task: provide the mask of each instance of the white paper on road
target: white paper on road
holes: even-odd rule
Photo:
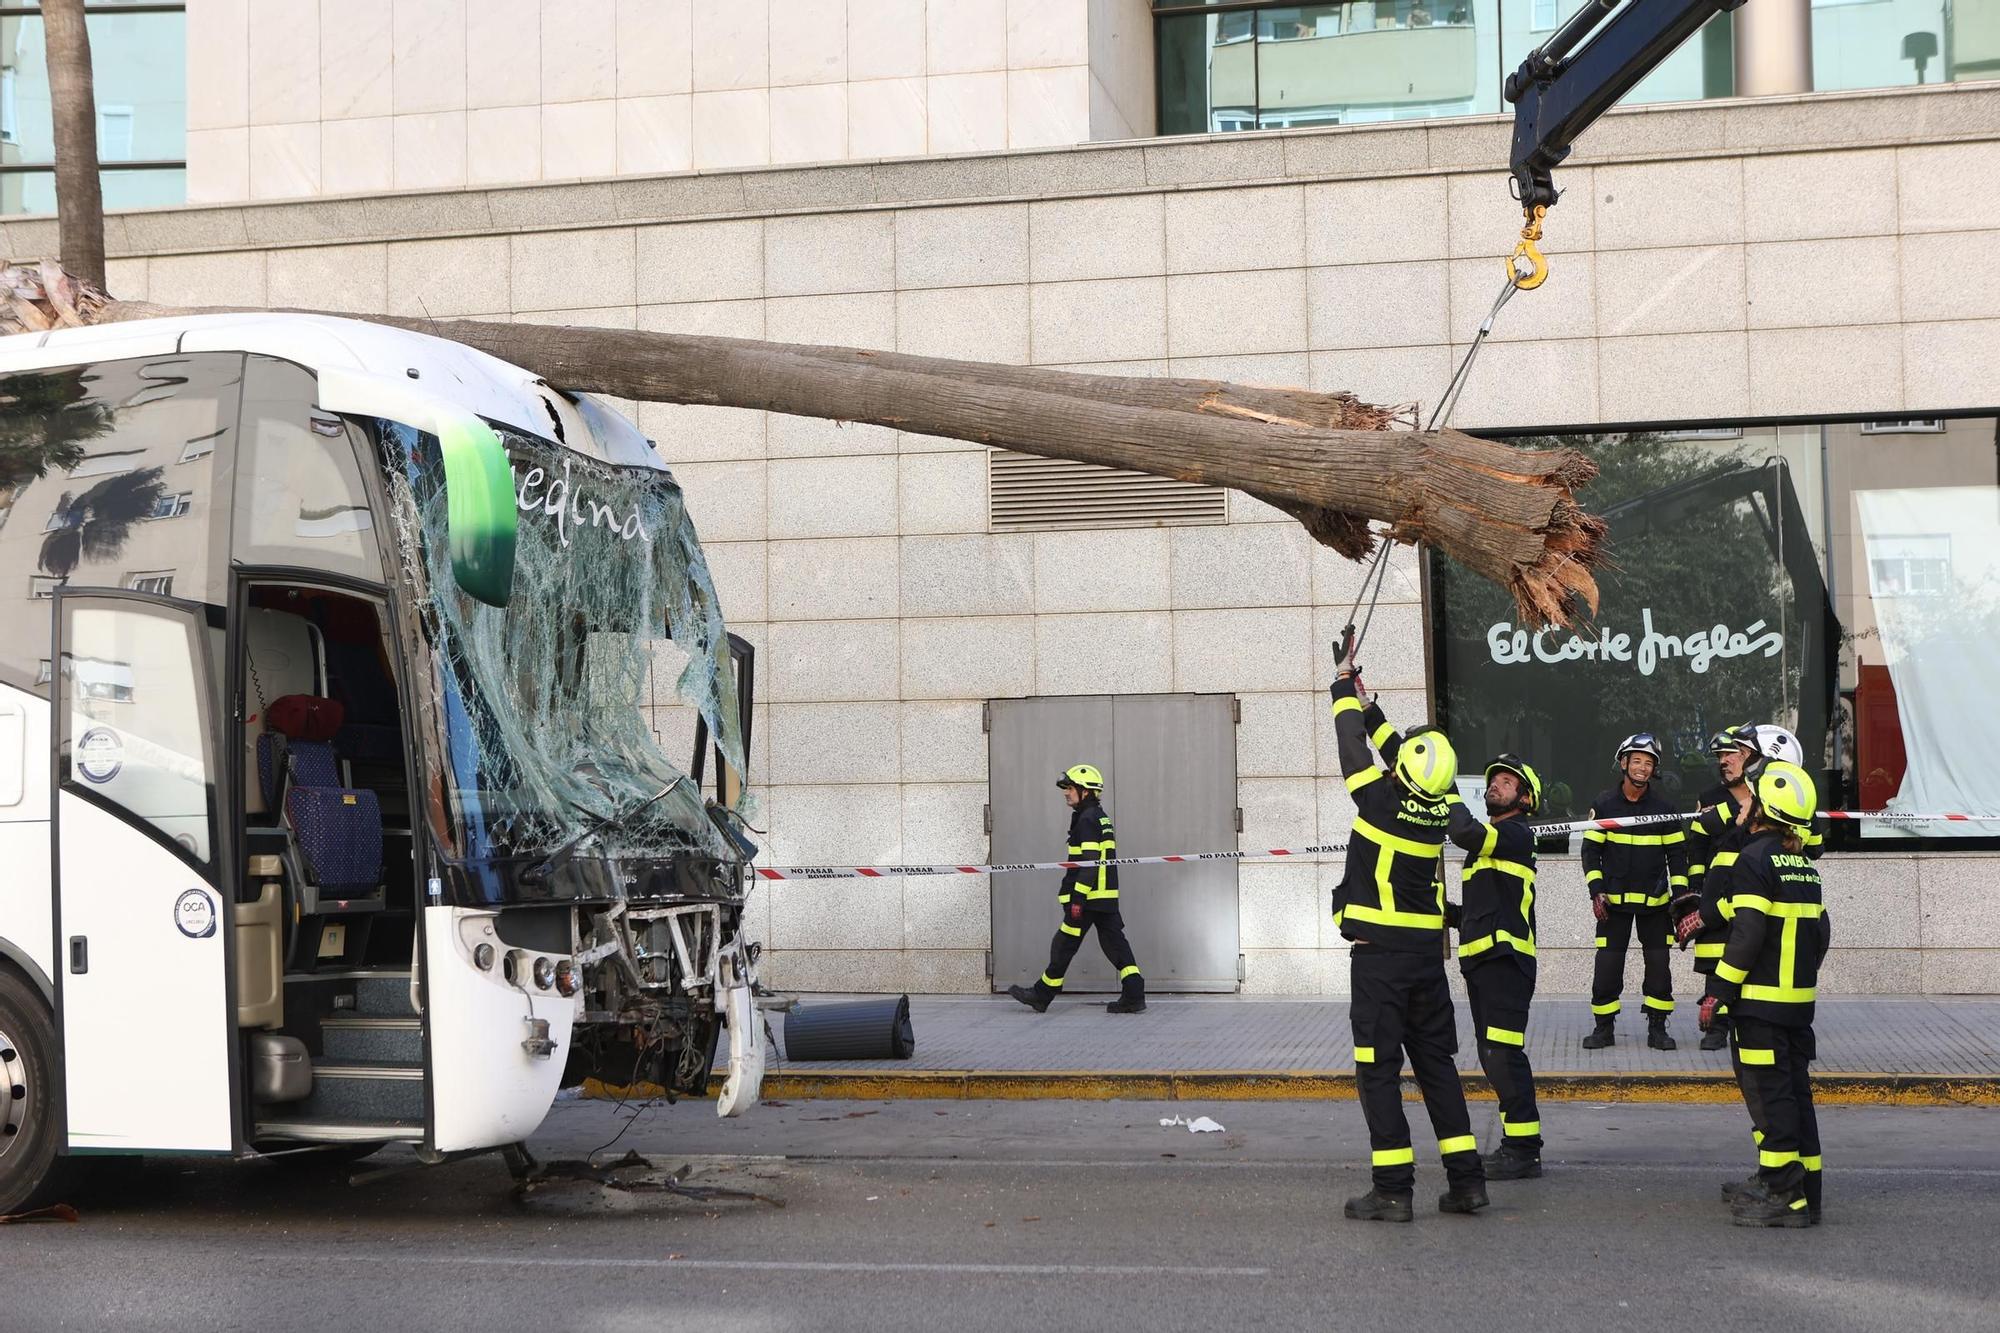
[[[1179,1115],[1169,1118],[1159,1120],[1161,1127],[1186,1126],[1190,1133],[1223,1132],[1225,1127],[1205,1115],[1192,1120]]]

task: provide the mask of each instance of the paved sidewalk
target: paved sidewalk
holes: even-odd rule
[[[1004,996],[912,996],[915,1057],[906,1061],[792,1063],[774,1058],[767,1085],[772,1096],[1114,1096],[1315,1097],[1352,1095],[1352,1049],[1345,1002],[1215,997],[1155,997],[1144,1015],[1109,1015],[1100,996],[1061,1000],[1040,1016]],[[1871,1102],[2000,1104],[2000,997],[1827,999],[1817,1007],[1818,1075],[1829,1097]],[[1670,1053],[1645,1047],[1645,1022],[1634,1006],[1620,1017],[1616,1047],[1586,1052],[1579,1043],[1592,1024],[1583,998],[1538,999],[1530,1020],[1528,1053],[1546,1093],[1554,1097],[1725,1100],[1736,1096],[1727,1052],[1701,1052],[1691,1006],[1673,1015],[1670,1028],[1681,1047]],[[1474,1095],[1484,1094],[1464,1004],[1460,1003],[1460,1063]],[[782,1047],[783,1015],[771,1014],[771,1026]],[[841,997],[806,995],[799,1004],[827,1003]]]

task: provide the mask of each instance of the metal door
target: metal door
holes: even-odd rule
[[[1114,820],[1120,857],[1234,849],[1237,845],[1234,698],[1224,695],[1072,696],[996,701],[990,706],[989,769],[993,860],[1002,863],[1063,860],[1069,812],[1054,782],[1065,767],[1092,762],[1106,773],[1106,809]],[[1239,938],[1237,869],[1234,861],[1122,868],[1120,902],[1127,931],[1150,991],[1236,991]],[[1058,920],[1056,893],[1060,872],[1022,872],[993,876],[991,895],[993,978],[996,990],[1041,975]],[[1066,979],[1065,991],[1114,991],[1118,983],[1093,938],[1088,936]]]
[[[202,607],[146,595],[81,592],[57,598],[56,915],[57,1004],[62,1031],[67,1146],[72,1151],[231,1151],[234,1144],[229,896],[217,821],[219,772],[209,626]]]

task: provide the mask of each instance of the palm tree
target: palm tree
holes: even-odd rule
[[[103,285],[106,272],[103,213],[91,55],[83,0],[45,0],[41,7],[46,32],[46,55],[53,115],[55,174],[62,262],[69,271],[88,282]]]
[[[151,516],[168,493],[161,483],[163,469],[155,467],[106,477],[80,494],[64,493],[53,512],[60,523],[45,536],[39,558],[40,567],[65,584],[84,558],[99,562],[114,559],[122,549],[134,524]]]

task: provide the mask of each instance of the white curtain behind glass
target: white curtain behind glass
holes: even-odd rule
[[[1886,805],[1891,811],[2000,814],[2000,711],[1992,708],[1993,653],[2000,640],[2000,493],[1990,486],[1858,491],[1856,495],[1869,587],[1881,650],[1893,683],[1908,765],[1900,789]],[[2000,834],[2000,824],[1929,823],[1899,826],[1870,823],[1864,827],[1867,837]]]

